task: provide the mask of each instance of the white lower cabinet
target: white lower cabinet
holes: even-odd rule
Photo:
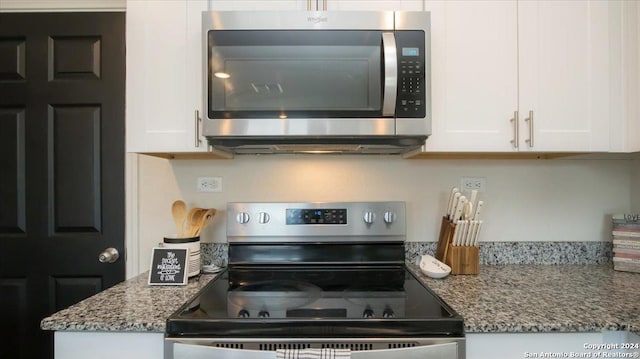
[[[56,331],[54,334],[54,359],[111,359],[115,358],[122,359],[163,359],[165,342],[163,333],[125,332],[88,332]]]
[[[466,359],[500,358],[505,359],[544,358],[600,358],[613,357],[619,358],[627,356],[612,356],[621,353],[626,354],[640,353],[637,349],[623,348],[625,344],[632,344],[639,343],[640,338],[635,334],[624,331],[606,331],[590,333],[489,333],[485,334],[469,333],[466,337]],[[597,345],[609,344],[612,345],[607,348]],[[614,347],[617,343],[618,347]]]

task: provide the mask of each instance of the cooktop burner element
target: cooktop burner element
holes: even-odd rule
[[[462,318],[433,292],[406,269],[404,263],[405,211],[403,202],[373,202],[369,203],[229,203],[227,209],[227,230],[229,245],[229,267],[167,320],[167,339],[172,340],[192,340],[213,343],[224,338],[226,344],[240,342],[263,351],[261,343],[294,342],[302,348],[354,341],[367,350],[372,350],[387,342],[391,345],[423,345],[438,343],[456,343],[460,353],[464,353],[464,328]]]
[[[318,267],[284,268],[275,267],[253,268],[232,268],[208,285],[168,321],[168,333],[186,335],[202,334],[202,326],[198,325],[195,331],[190,329],[194,321],[207,321],[211,328],[206,330],[206,335],[225,335],[230,328],[237,328],[247,324],[255,324],[254,330],[261,328],[268,332],[278,331],[283,335],[290,335],[301,329],[308,335],[326,335],[326,325],[346,325],[349,331],[357,329],[359,334],[366,332],[373,334],[386,327],[391,327],[396,335],[415,335],[427,328],[432,335],[435,329],[441,335],[453,335],[462,330],[461,321],[455,312],[401,266],[384,268]],[[306,325],[310,320],[317,324],[318,333],[313,333],[313,328]],[[273,274],[274,279],[260,280],[262,274],[269,276]],[[437,322],[438,326],[423,326],[429,322]],[[325,280],[324,274],[334,280]],[[377,324],[368,323],[375,319]]]

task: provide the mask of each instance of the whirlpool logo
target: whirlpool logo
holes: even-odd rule
[[[319,16],[310,16],[307,18],[308,22],[315,23],[313,24],[328,22],[328,18],[327,17]]]

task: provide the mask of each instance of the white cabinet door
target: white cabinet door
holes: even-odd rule
[[[623,72],[622,78],[623,84],[622,88],[623,96],[622,117],[620,121],[612,123],[610,149],[614,152],[636,152],[640,151],[640,1],[623,1],[622,6],[622,23],[623,55],[621,68]]]
[[[431,35],[432,121],[432,135],[426,142],[427,151],[439,152],[446,151],[512,151],[513,125],[510,120],[517,109],[517,1],[504,0],[490,1],[472,1],[425,1],[425,9],[431,12],[432,31]]]
[[[585,349],[585,344],[603,344],[603,334],[599,332],[591,333],[541,333],[466,333],[466,359],[481,359],[498,357],[504,359],[541,358],[546,354],[550,357],[571,357],[572,352],[575,358],[581,357],[580,354],[584,353],[586,357],[595,358],[594,352],[603,353],[599,351]],[[606,356],[598,356],[603,358]]]
[[[101,332],[83,331],[79,332],[65,331],[54,331],[54,355],[55,359],[110,359],[114,358],[123,359],[161,359],[165,357],[164,352],[164,333],[153,332]]]
[[[432,17],[432,82],[433,134],[426,142],[426,151],[503,152],[515,151],[558,152],[609,151],[610,125],[622,117],[621,26],[621,3],[617,1],[559,1],[539,0],[501,1],[427,1],[425,5]],[[517,109],[519,116],[517,137],[511,120]],[[511,142],[517,139],[518,149]]]
[[[201,136],[202,125],[201,121],[203,117],[205,109],[204,100],[204,88],[205,84],[203,51],[204,49],[204,39],[202,29],[202,12],[208,10],[208,0],[190,0],[186,2],[186,18],[187,18],[185,39],[186,43],[186,64],[185,95],[186,116],[191,116],[186,119],[185,126],[192,126],[194,132],[188,129],[188,132],[191,138],[187,138],[187,145],[197,151],[204,151],[207,147],[206,139]]]
[[[127,2],[127,92],[126,96],[127,144],[127,152],[193,152],[199,150],[195,146],[195,130],[194,109],[191,105],[187,106],[187,60],[194,56],[188,52],[192,50],[186,43],[191,40],[187,36],[187,2],[178,0],[153,1],[149,0],[133,0]],[[207,146],[199,146],[204,151]]]
[[[605,0],[591,1],[525,0],[518,3],[519,45],[519,64],[520,116],[522,120],[533,114],[533,120],[520,123],[520,138],[528,142],[521,144],[521,150],[544,151],[609,151],[609,124],[621,115],[621,95],[611,96],[620,84],[620,2]]]

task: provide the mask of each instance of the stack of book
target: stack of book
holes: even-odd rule
[[[614,255],[613,262],[615,270],[640,273],[640,214],[617,214],[613,216],[613,249]]]

